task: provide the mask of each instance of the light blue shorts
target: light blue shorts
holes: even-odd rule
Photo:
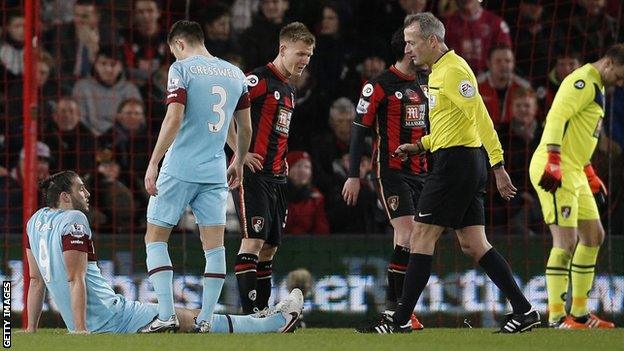
[[[226,220],[226,205],[228,193],[228,188],[226,183],[213,184],[203,183],[195,183],[183,181],[164,173],[160,173],[156,184],[158,192],[157,196],[151,196],[149,200],[147,212],[147,221],[152,224],[170,228],[177,224],[187,205],[190,205],[195,216],[197,225],[204,226],[224,225]]]
[[[117,310],[112,317],[100,328],[94,331],[96,333],[137,333],[139,329],[145,326],[153,320],[158,314],[158,308],[157,304],[126,300],[123,296],[118,294],[118,299],[115,305],[110,308]]]

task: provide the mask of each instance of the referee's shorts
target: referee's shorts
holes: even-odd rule
[[[577,228],[579,220],[599,220],[600,217],[597,205],[588,183],[587,178],[582,169],[571,169],[564,164],[562,167],[562,181],[561,185],[554,194],[543,189],[538,185],[544,170],[547,160],[547,156],[535,153],[531,161],[529,172],[531,182],[538,195],[545,223],[549,225],[553,224],[564,227],[570,227]]]
[[[485,153],[482,148],[459,147],[453,147],[438,150],[432,154],[433,166],[429,175],[425,181],[424,187],[418,202],[415,220],[419,222],[457,229],[475,225],[485,225],[484,199],[487,180],[487,162]]]

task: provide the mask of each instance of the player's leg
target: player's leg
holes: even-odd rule
[[[265,182],[257,176],[246,175],[243,183],[236,189],[232,193],[239,220],[242,239],[238,254],[235,263],[235,274],[237,279],[240,299],[244,314],[254,313],[256,309],[257,289],[257,274],[258,256],[266,239],[270,222],[268,204],[269,204],[267,186]]]
[[[157,332],[177,329],[177,320],[175,316],[173,293],[173,267],[169,256],[167,243],[172,228],[178,221],[195,189],[193,184],[181,181],[161,172],[157,181],[158,195],[150,197],[147,212],[147,229],[145,238],[146,250],[146,262],[148,275],[158,299],[158,317],[142,332]]]
[[[226,184],[201,184],[195,197],[190,204],[200,230],[200,237],[205,259],[202,300],[202,308],[197,320],[198,331],[207,332],[210,328],[209,322],[221,293],[226,273],[225,250],[223,243],[226,215],[226,205],[228,192]]]
[[[402,294],[406,271],[409,260],[410,250],[410,237],[412,230],[414,230],[415,224],[413,215],[407,215],[391,219],[390,222],[394,230],[394,249],[389,263],[388,272],[388,280],[394,290],[390,295],[395,297],[394,301],[388,301],[387,309],[394,311]]]
[[[259,253],[259,259],[256,276],[257,278],[257,291],[256,306],[260,311],[268,307],[268,302],[271,294],[272,282],[272,270],[273,258],[277,251],[278,246],[269,245],[266,241]]]
[[[273,259],[281,242],[282,232],[286,225],[287,215],[287,191],[286,184],[276,183],[270,185],[273,190],[269,206],[272,210],[270,227],[264,244],[259,254],[259,259],[257,271],[257,294],[256,307],[260,310],[267,308],[272,288],[272,277]]]
[[[598,255],[599,249],[604,239],[605,232],[599,217],[599,213],[593,196],[588,187],[580,190],[579,195],[579,212],[578,229],[579,241],[573,256],[571,269],[572,291],[572,305],[570,313],[576,322],[584,324],[587,328],[613,328],[615,324],[603,320],[590,313],[587,306],[587,298],[592,287],[595,275],[595,268]]]

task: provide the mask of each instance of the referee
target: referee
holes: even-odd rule
[[[492,122],[477,88],[477,81],[467,62],[444,44],[445,29],[441,21],[430,13],[421,13],[407,16],[404,23],[405,51],[417,66],[426,65],[432,68],[429,78],[429,106],[430,134],[424,136],[414,144],[403,144],[396,149],[395,154],[402,159],[428,151],[432,153],[433,167],[425,182],[417,207],[416,224],[411,236],[410,247],[411,251],[402,296],[393,317],[385,317],[371,330],[378,333],[411,332],[409,318],[431,274],[432,258],[436,242],[446,227],[451,227],[455,230],[463,252],[474,259],[509,300],[514,312],[507,315],[500,329],[501,333],[512,333],[526,331],[540,323],[539,313],[533,309],[514,280],[510,267],[503,257],[491,246],[485,235],[484,197],[487,174],[487,161],[483,150],[484,146],[496,179],[498,190],[504,199],[509,200],[515,195],[516,190],[503,166],[503,152]]]

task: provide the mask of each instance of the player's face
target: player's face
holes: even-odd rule
[[[603,79],[604,86],[620,86],[618,87],[624,86],[624,65],[618,65],[612,62],[609,66],[605,71]]]
[[[306,66],[309,64],[311,56],[313,55],[313,45],[309,45],[302,41],[298,41],[296,42],[287,42],[283,44],[280,53],[285,67],[289,74],[298,76],[301,75]]]
[[[406,43],[405,49],[405,53],[413,62],[415,66],[428,65],[432,50],[431,46],[427,39],[422,36],[419,23],[414,23],[404,29],[404,39]]]
[[[78,210],[85,213],[89,211],[89,200],[90,194],[87,190],[81,178],[76,176],[73,183],[72,188],[70,195],[72,203],[73,209]]]

